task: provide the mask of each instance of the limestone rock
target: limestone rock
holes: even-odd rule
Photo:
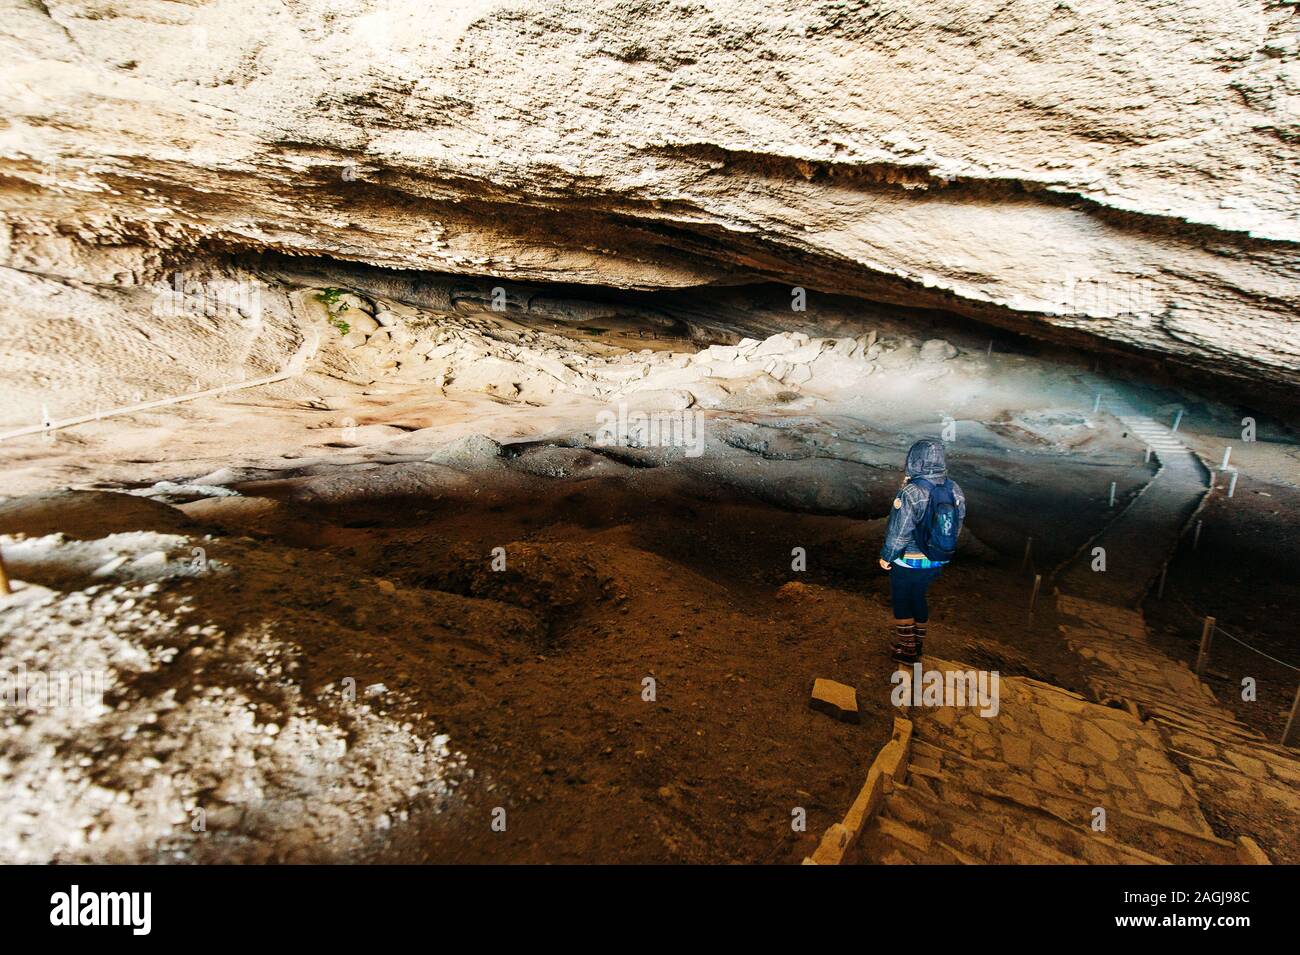
[[[432,452],[426,460],[431,463],[468,468],[482,467],[495,462],[500,458],[503,452],[502,446],[492,438],[476,433],[451,441]]]
[[[1295,387],[1300,381],[1296,324],[1300,190],[1295,97],[1297,55],[1291,4],[1201,0],[1177,15],[1167,0],[1010,5],[994,15],[958,0],[829,5],[813,0],[735,0],[724,5],[482,0],[445,5],[405,0],[300,0],[291,8],[255,0],[198,0],[159,17],[151,5],[103,0],[89,13],[76,4],[13,4],[0,28],[12,81],[0,90],[6,124],[0,156],[0,263],[29,275],[143,283],[168,260],[198,251],[275,252],[423,272],[656,290],[774,280],[809,289],[808,321],[815,320],[817,289],[954,312],[1009,328],[1142,351],[1216,373]],[[546,307],[560,320],[572,312],[559,300]],[[790,66],[781,82],[771,82],[774,62]]]
[[[957,349],[948,342],[942,339],[932,339],[924,342],[921,349],[920,357],[923,362],[934,362],[945,361],[954,357],[958,354]]]
[[[352,331],[358,332],[368,337],[378,330],[379,324],[369,314],[357,310],[346,313],[346,319]]]
[[[817,678],[814,683],[810,698],[810,707],[844,722],[858,723],[860,719],[856,696],[856,690],[852,687],[829,679]]]

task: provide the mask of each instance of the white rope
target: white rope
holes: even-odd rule
[[[1216,620],[1214,629],[1238,644],[1278,664],[1300,673],[1300,668],[1271,656],[1267,653],[1235,637],[1218,625]],[[1201,615],[1188,606],[1184,600],[1179,599],[1178,603],[1190,616],[1199,621],[1205,621],[1205,615]]]
[[[0,441],[36,434],[41,434],[119,415],[130,414],[236,391],[284,381],[302,374],[319,345],[319,332],[314,328],[309,328],[305,334],[303,342],[282,371],[269,376],[224,385],[196,392],[153,400],[56,421],[51,421],[0,433]]]
[[[1295,666],[1284,661],[1278,659],[1235,637],[1216,624],[1213,628],[1218,632],[1244,647],[1272,661],[1299,673],[1300,667]]]

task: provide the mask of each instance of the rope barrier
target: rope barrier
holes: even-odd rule
[[[1269,660],[1294,671],[1300,672],[1300,667],[1279,659],[1243,641],[1224,630],[1216,621],[1213,629],[1236,643]],[[1195,620],[1200,621],[1205,620],[1205,615],[1199,614],[1188,606],[1184,600],[1178,599],[1178,605]]]
[[[1278,664],[1300,673],[1300,668],[1270,655],[1259,649],[1235,637],[1216,624],[1214,628],[1217,632],[1244,647]]]

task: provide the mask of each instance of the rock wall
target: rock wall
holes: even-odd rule
[[[1300,386],[1300,337],[1293,315],[1300,296],[1297,23],[1294,0],[925,0],[512,0],[195,0],[184,5],[154,0],[3,0],[0,155],[0,262],[25,271],[115,285],[145,282],[151,270],[198,252],[268,250],[418,270],[649,289],[764,280],[955,312],[1022,331],[1154,353],[1225,376]]]

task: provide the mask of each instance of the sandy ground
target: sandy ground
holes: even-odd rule
[[[871,337],[743,343],[642,340],[634,329],[532,329],[487,313],[405,314],[400,303],[365,300],[364,316],[400,315],[401,323],[348,322],[314,292],[284,295],[299,318],[328,333],[307,374],[290,382],[0,444],[14,497],[0,504],[0,546],[21,589],[0,611],[3,666],[107,673],[103,704],[80,711],[6,712],[0,778],[6,794],[0,851],[9,860],[797,861],[853,798],[865,760],[888,737],[887,582],[873,562],[905,449],[916,436],[948,433],[952,468],[971,502],[964,553],[934,588],[933,652],[1079,688],[1078,668],[1043,613],[1030,625],[1025,614],[1033,572],[1051,574],[1115,513],[1106,497],[1114,481],[1120,508],[1153,473],[1116,421],[1090,405],[1098,377],[1042,356],[993,352],[958,336],[934,346],[887,327]],[[1211,598],[1227,627],[1259,623],[1284,657],[1285,568],[1293,536],[1278,546],[1278,599],[1252,608],[1255,579],[1196,564],[1209,552],[1248,562],[1252,543],[1295,500],[1285,434],[1266,432],[1259,451],[1270,484],[1244,475],[1229,510],[1212,501],[1200,552],[1174,561],[1165,603]],[[699,415],[701,448],[599,444],[599,413],[624,405]],[[862,723],[840,724],[806,707],[813,678],[832,677],[858,688]],[[1224,409],[1202,402],[1183,427],[1207,442]],[[1181,397],[1151,390],[1139,396],[1154,413]],[[1285,683],[1260,680],[1272,707]],[[39,495],[68,486],[102,493]],[[807,553],[806,570],[791,567],[796,547]],[[365,341],[341,339],[374,323]],[[405,342],[379,330],[409,327]]]

